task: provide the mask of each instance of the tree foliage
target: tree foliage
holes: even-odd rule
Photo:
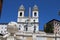
[[[53,24],[51,23],[47,23],[49,24],[46,24],[45,28],[44,26],[44,31],[47,33],[54,33],[53,28],[54,30]]]

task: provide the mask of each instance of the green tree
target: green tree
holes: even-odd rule
[[[51,23],[49,23],[45,25],[44,30],[46,33],[54,33],[53,28],[54,30],[53,24]]]

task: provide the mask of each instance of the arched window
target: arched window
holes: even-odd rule
[[[20,12],[20,16],[22,16],[22,12]]]
[[[28,25],[25,25],[24,27],[24,31],[28,31],[28,27],[27,29]]]
[[[37,16],[37,14],[38,13],[34,12],[34,16]]]
[[[21,25],[19,25],[19,30],[21,30]]]

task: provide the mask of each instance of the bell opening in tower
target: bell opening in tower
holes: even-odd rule
[[[37,16],[37,13],[35,11],[34,16]]]
[[[20,12],[20,16],[22,16],[22,12]]]

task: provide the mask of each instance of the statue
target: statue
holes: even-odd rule
[[[18,31],[17,24],[16,22],[10,22],[7,26],[7,30],[9,33],[4,36],[2,37],[4,38],[8,38],[5,40],[16,40],[15,37],[15,33]]]

